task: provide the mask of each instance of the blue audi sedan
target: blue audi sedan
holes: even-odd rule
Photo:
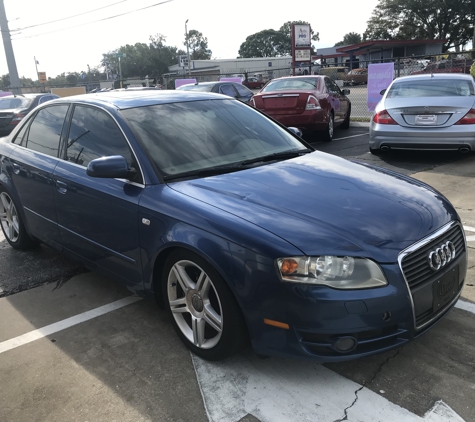
[[[23,250],[40,241],[119,281],[138,294],[156,299],[165,308],[180,339],[196,354],[209,361],[228,358],[250,344],[258,354],[312,358],[320,362],[349,360],[399,347],[423,334],[451,309],[460,296],[467,270],[467,246],[459,217],[449,201],[431,187],[401,174],[315,151],[291,131],[243,102],[217,94],[180,91],[120,91],[56,99],[33,110],[8,137],[0,139],[0,220],[5,237],[12,247]]]

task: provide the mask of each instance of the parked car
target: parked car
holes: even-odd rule
[[[253,77],[248,77],[247,81],[245,80],[241,83],[245,86],[251,89],[258,89],[262,88],[265,84],[265,82],[258,79],[259,78]]]
[[[375,154],[395,149],[442,150],[457,150],[464,152],[475,151],[475,88],[474,79],[470,75],[454,74],[434,74],[430,75],[418,75],[401,77],[394,80],[387,90],[382,91],[383,96],[374,111],[370,125],[370,151]]]
[[[438,73],[462,73],[469,74],[471,65],[473,64],[473,60],[469,59],[455,59],[451,60],[447,60],[436,62],[429,62],[423,69],[412,72],[411,75]]]
[[[237,99],[245,103],[249,103],[250,100],[254,94],[250,89],[237,82],[199,82],[201,83],[183,85],[177,88],[177,90],[184,91],[192,91],[207,92],[218,93],[232,97]]]
[[[0,97],[0,137],[8,135],[29,112],[39,105],[54,99],[59,98],[59,96],[48,93],[41,93],[38,94],[11,95]]]
[[[448,200],[428,185],[388,170],[318,152],[287,129],[242,102],[219,94],[179,91],[122,91],[67,97],[39,106],[7,137],[0,139],[0,222],[6,239],[13,248],[22,249],[41,241],[83,262],[86,266],[125,284],[131,292],[156,299],[164,306],[180,339],[196,354],[210,361],[229,357],[251,343],[257,354],[302,357],[323,361],[343,361],[400,347],[428,330],[451,309],[459,297],[466,276],[467,251],[461,220]]]
[[[350,71],[342,77],[343,83],[344,86],[351,85],[367,84],[368,78],[368,69],[366,68],[358,68]]]
[[[254,97],[249,104],[264,112],[287,127],[296,127],[305,132],[309,133],[317,131],[321,133],[324,140],[329,141],[333,140],[334,128],[338,126],[345,129],[350,125],[351,103],[347,96],[351,92],[347,89],[341,90],[335,82],[328,76],[310,75],[306,76],[285,77],[272,80],[258,93]]]

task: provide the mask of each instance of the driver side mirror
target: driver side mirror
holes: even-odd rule
[[[125,179],[130,177],[130,173],[127,161],[123,156],[119,155],[113,155],[115,156],[110,156],[98,158],[90,161],[87,167],[87,175],[98,178],[120,178]]]
[[[295,127],[288,127],[287,129],[289,130],[296,135],[300,137],[302,137],[303,134],[301,130]]]

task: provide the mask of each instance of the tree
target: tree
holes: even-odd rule
[[[343,41],[341,41],[335,44],[335,47],[338,46],[348,45],[357,44],[362,42],[362,38],[360,34],[353,32],[351,32],[344,35]]]
[[[166,37],[160,34],[149,37],[150,42],[148,45],[143,43],[137,43],[134,45],[128,45],[122,46],[113,51],[103,54],[101,65],[107,69],[107,73],[114,75],[119,75],[119,60],[117,56],[118,53],[122,54],[120,65],[122,73],[122,78],[138,77],[143,78],[147,77],[158,79],[162,74],[167,72],[169,66],[178,63],[178,56],[187,54],[182,50],[180,50],[175,47],[165,46]]]
[[[291,43],[291,32],[292,24],[308,24],[308,22],[302,21],[289,21],[284,23],[278,31],[271,29],[264,30],[251,35],[246,38],[246,41],[241,44],[239,51],[239,58],[262,57],[278,57],[291,55],[292,48]],[[319,41],[319,33],[315,33],[311,31],[312,41]],[[312,46],[312,54],[314,54],[314,50]]]
[[[367,28],[363,36],[363,40],[375,40],[382,39],[386,40],[401,39],[433,39],[446,40],[443,45],[444,52],[453,47],[457,50],[471,40],[473,33],[473,23],[475,19],[475,2],[471,0],[379,0],[379,4],[374,9],[371,17],[367,23]]]
[[[282,56],[281,52],[285,49],[285,45],[287,42],[285,35],[281,32],[271,29],[267,29],[251,35],[247,37],[245,42],[241,44],[239,51],[239,57],[243,57],[247,58],[254,57],[273,57]]]
[[[190,60],[208,60],[211,58],[212,52],[208,47],[208,41],[206,37],[203,37],[202,33],[196,30],[190,30],[185,36],[185,40],[184,45],[187,46],[187,43],[190,51]]]

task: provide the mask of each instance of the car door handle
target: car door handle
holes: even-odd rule
[[[68,185],[64,182],[57,180],[56,182],[56,186],[59,193],[64,194],[67,192]]]
[[[19,165],[17,163],[13,163],[12,165],[13,169],[13,172],[18,175],[19,174],[21,169]]]

